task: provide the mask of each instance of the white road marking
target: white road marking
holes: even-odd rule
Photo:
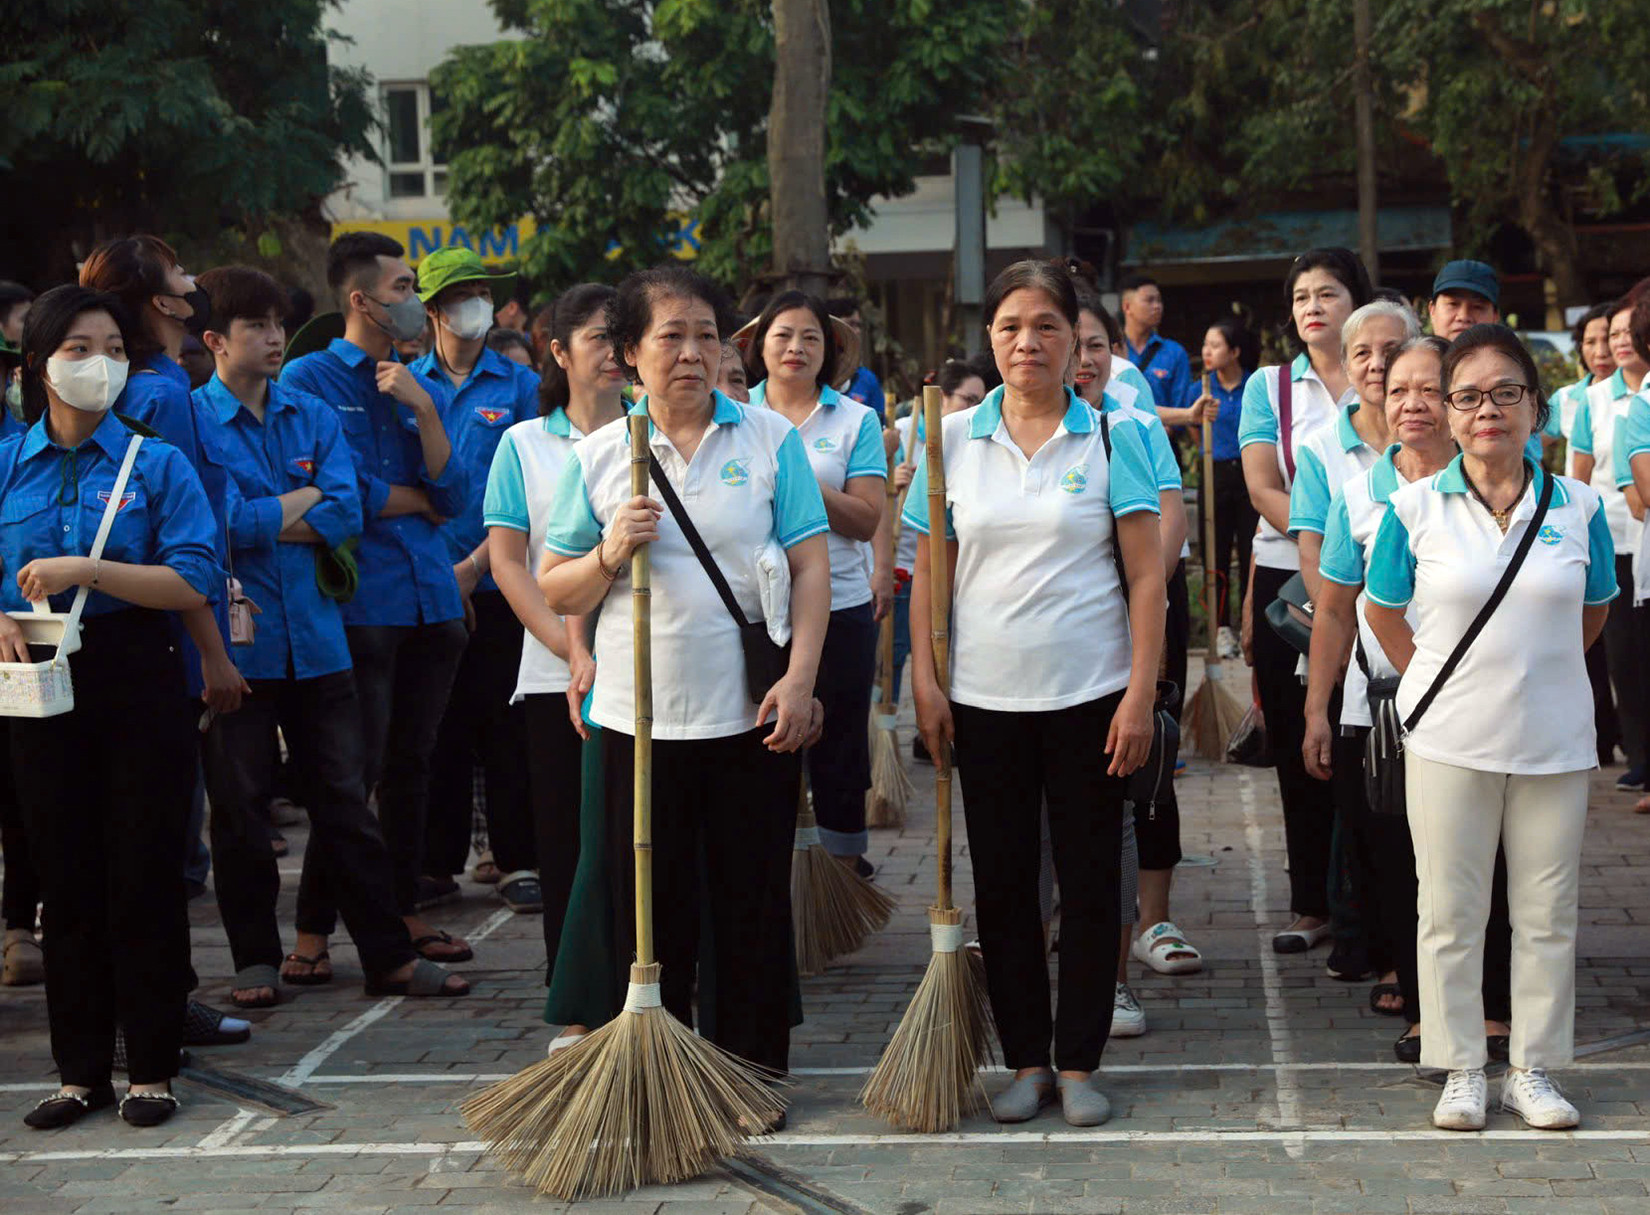
[[[196,1147],[208,1149],[229,1146],[243,1130],[258,1117],[256,1111],[241,1107],[237,1112],[200,1140]]]
[[[1302,1120],[1299,1084],[1294,1081],[1292,1068],[1299,1060],[1294,1046],[1276,960],[1271,945],[1272,933],[1266,923],[1269,900],[1269,886],[1262,850],[1262,834],[1257,810],[1253,778],[1248,769],[1240,771],[1239,788],[1244,820],[1251,907],[1254,915],[1267,1022],[1276,1079],[1277,1111],[1278,1122],[1288,1126],[1299,1126]]]

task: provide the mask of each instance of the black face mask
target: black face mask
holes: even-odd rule
[[[210,327],[211,317],[211,300],[207,292],[197,284],[188,294],[168,293],[170,297],[180,299],[190,306],[192,311],[189,317],[181,321],[187,333],[198,338]]]

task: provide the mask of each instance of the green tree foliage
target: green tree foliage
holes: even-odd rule
[[[772,83],[773,41],[768,0],[493,0],[500,23],[519,39],[457,49],[431,79],[447,106],[435,120],[435,134],[449,149],[449,202],[457,219],[471,226],[498,226],[531,214],[539,230],[523,247],[524,267],[531,276],[562,283],[586,277],[609,278],[667,255],[672,213],[697,217],[701,268],[723,279],[745,281],[766,270],[771,252],[765,132]],[[832,4],[833,80],[828,106],[827,185],[831,228],[840,234],[867,217],[870,197],[910,191],[920,148],[951,137],[953,115],[970,110],[1007,32],[1008,10],[984,0],[837,0]]]
[[[8,199],[6,229],[0,244],[6,272],[46,283],[72,275],[74,252],[105,236],[139,230],[209,241],[222,232],[239,231],[255,237],[269,219],[309,211],[342,180],[342,161],[349,154],[372,156],[373,119],[364,75],[328,67],[322,22],[329,0],[31,0],[0,6],[0,183]]]

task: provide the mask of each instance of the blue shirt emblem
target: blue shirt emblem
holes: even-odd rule
[[[835,449],[837,444],[835,439],[827,436],[816,439],[813,443],[814,449],[821,452],[828,452]]]
[[[1066,493],[1076,495],[1083,493],[1087,490],[1089,466],[1085,462],[1073,466],[1066,471],[1061,478],[1060,487]]]
[[[722,482],[731,487],[737,487],[745,485],[749,479],[747,463],[744,459],[732,459],[723,465],[719,474]]]
[[[1543,543],[1550,546],[1558,544],[1563,539],[1564,531],[1551,525],[1544,525],[1537,534],[1537,539]]]

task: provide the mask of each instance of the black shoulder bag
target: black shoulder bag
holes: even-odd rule
[[[1497,585],[1408,717],[1400,721],[1395,700],[1401,677],[1368,678],[1368,698],[1373,725],[1365,743],[1364,781],[1366,794],[1372,813],[1398,815],[1406,813],[1403,738],[1416,726],[1505,597],[1544,522],[1552,494],[1553,477],[1546,474],[1534,514]],[[1357,660],[1367,676],[1370,672],[1360,639],[1356,648]]]
[[[1309,656],[1314,606],[1308,594],[1303,576],[1297,572],[1280,587],[1278,597],[1264,607],[1263,614],[1268,625],[1288,644],[1303,656]],[[1293,446],[1292,411],[1292,367],[1287,363],[1279,366],[1278,399],[1277,403],[1280,446],[1289,486],[1293,485],[1296,469]]]
[[[745,661],[747,690],[752,702],[760,705],[770,689],[788,672],[791,647],[777,645],[769,635],[765,621],[750,621],[744,613],[716,562],[675,492],[656,456],[650,453],[649,460],[651,476],[697,558],[738,627]]]
[[[1153,735],[1151,749],[1146,762],[1126,779],[1125,799],[1136,805],[1147,807],[1149,817],[1157,804],[1172,795],[1174,769],[1177,761],[1180,736],[1178,717],[1181,701],[1181,689],[1172,681],[1159,679],[1156,683],[1153,710]],[[1127,619],[1129,586],[1120,544],[1117,539],[1114,519],[1113,552]],[[1100,415],[1101,432],[1108,463],[1108,483],[1111,476],[1112,449],[1108,415],[1101,410]]]

